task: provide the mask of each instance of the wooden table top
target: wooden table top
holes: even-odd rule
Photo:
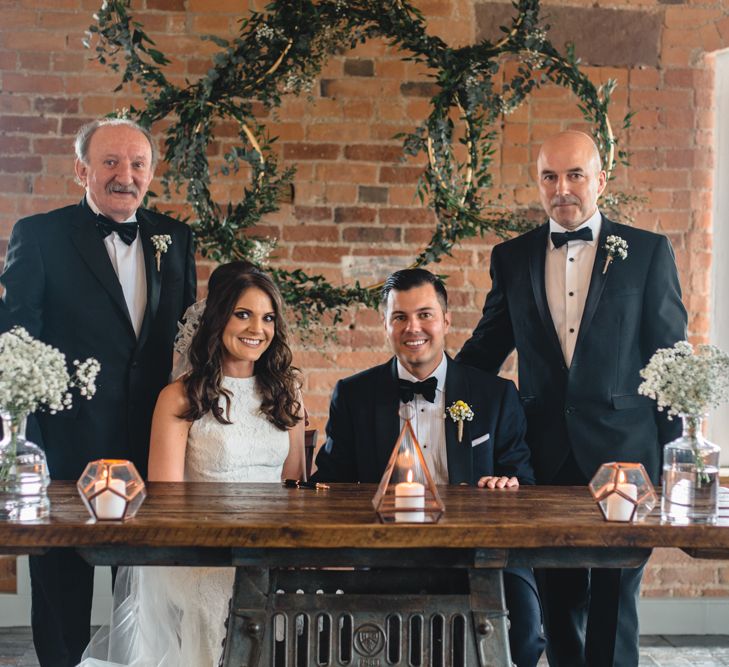
[[[126,522],[91,522],[72,482],[53,482],[49,488],[51,517],[33,524],[0,522],[0,549],[13,550],[53,547],[86,547],[124,545],[128,547],[318,548],[331,549],[449,548],[518,549],[579,547],[622,548],[673,547],[725,551],[729,558],[729,507],[722,508],[718,526],[662,526],[656,509],[643,523],[606,523],[586,487],[522,487],[517,490],[486,490],[469,487],[438,487],[446,510],[438,524],[380,524],[370,503],[376,489],[374,485],[333,485],[327,490],[290,489],[268,484],[149,483],[148,496],[135,518]]]

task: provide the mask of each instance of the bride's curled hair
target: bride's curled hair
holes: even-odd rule
[[[292,355],[287,339],[287,328],[282,314],[283,302],[279,290],[269,276],[245,261],[236,261],[217,267],[210,276],[205,308],[189,349],[190,371],[181,379],[190,408],[180,417],[191,421],[199,419],[210,410],[219,423],[229,424],[230,394],[222,387],[224,348],[222,336],[242,293],[250,288],[258,288],[268,295],[273,305],[275,314],[275,331],[271,343],[254,365],[256,387],[261,398],[261,411],[271,423],[282,430],[295,426],[301,419],[300,383],[297,369],[291,365]],[[225,410],[218,404],[221,397],[225,399]]]

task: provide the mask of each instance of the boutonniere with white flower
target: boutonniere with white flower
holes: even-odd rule
[[[607,251],[607,255],[602,273],[606,273],[610,264],[615,258],[616,256],[623,260],[627,259],[628,253],[628,244],[622,237],[615,235],[608,235],[603,247]]]
[[[150,237],[150,239],[155,249],[155,255],[157,270],[160,271],[161,265],[161,256],[166,253],[169,247],[173,243],[170,235],[164,234],[166,235],[154,235]]]
[[[473,421],[474,413],[470,407],[465,401],[457,400],[451,406],[447,408],[447,412],[451,419],[457,424],[458,442],[462,442],[464,421]]]

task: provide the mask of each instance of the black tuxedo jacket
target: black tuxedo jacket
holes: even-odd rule
[[[669,347],[686,337],[687,314],[681,301],[681,292],[672,248],[666,237],[612,222],[603,216],[595,262],[571,365],[567,368],[547,303],[545,287],[545,258],[548,240],[548,224],[494,247],[491,259],[492,288],[486,299],[481,320],[456,360],[490,371],[497,371],[514,347],[518,353],[519,392],[528,420],[527,438],[538,483],[550,483],[571,451],[585,478],[590,480],[601,463],[611,461],[642,462],[655,483],[659,478],[662,459],[661,445],[679,435],[677,422],[669,422],[656,411],[654,401],[637,393],[641,370],[658,348]],[[607,235],[618,235],[628,242],[627,259],[616,258],[603,274],[606,252],[604,246]]]
[[[534,478],[525,441],[526,421],[513,383],[448,359],[445,392],[445,407],[458,400],[464,400],[474,411],[474,420],[464,422],[462,442],[458,443],[456,423],[447,416],[445,421],[448,472],[450,484],[475,484],[481,476],[496,475],[517,476],[521,483],[534,484]],[[387,464],[400,431],[399,416],[400,401],[398,392],[396,359],[337,382],[332,397],[326,430],[327,438],[316,459],[317,469],[314,478],[319,481],[379,483]]]
[[[147,305],[139,340],[135,334],[120,285],[90,208],[84,202],[20,220],[13,228],[1,282],[5,285],[5,302],[13,322],[26,328],[34,336],[60,349],[69,361],[93,356],[101,363],[96,395],[89,401],[75,395],[72,409],[53,415],[40,412],[37,416],[52,479],[78,479],[86,463],[101,457],[132,459],[141,474],[146,475],[151,418],[158,394],[168,382],[176,324],[195,297],[196,279],[192,234],[188,226],[163,215],[140,208],[137,212],[146,272]],[[151,235],[169,234],[173,240],[157,269]]]

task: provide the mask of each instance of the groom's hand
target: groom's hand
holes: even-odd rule
[[[477,486],[480,488],[497,489],[510,488],[518,488],[519,482],[516,477],[496,476],[485,476],[478,479]]]

